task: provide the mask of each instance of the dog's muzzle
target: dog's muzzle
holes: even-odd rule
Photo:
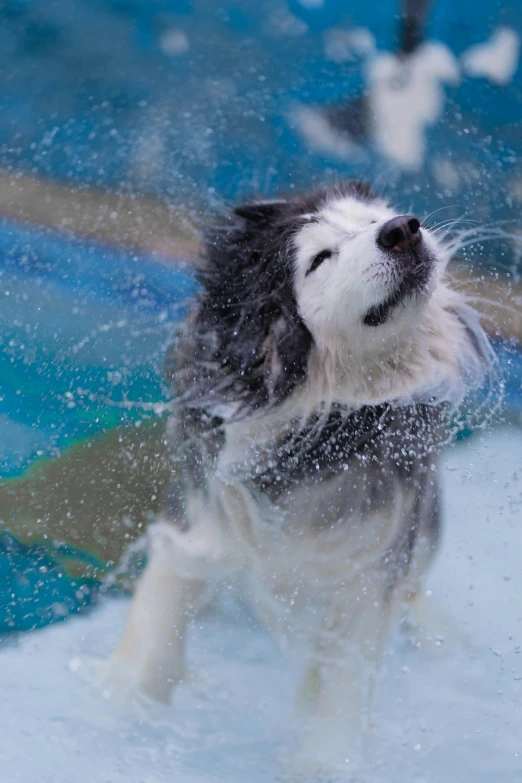
[[[392,309],[405,300],[426,291],[434,263],[434,259],[423,239],[419,221],[415,217],[408,215],[401,215],[393,218],[382,225],[376,237],[376,242],[380,250],[387,255],[389,260],[393,260],[395,284],[387,298],[381,303],[370,308],[363,320],[365,325],[375,327],[386,323]]]

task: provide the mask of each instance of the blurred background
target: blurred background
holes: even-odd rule
[[[503,420],[519,423],[522,406],[521,336],[522,70],[520,64],[521,4],[509,0],[266,0],[0,0],[0,633],[33,629],[88,607],[102,585],[125,586],[141,554],[115,568],[126,546],[139,537],[158,505],[170,466],[163,436],[166,388],[161,375],[165,349],[195,290],[190,263],[198,251],[198,231],[211,211],[249,196],[271,196],[349,177],[365,178],[399,206],[436,226],[458,218],[457,227],[470,230],[469,240],[452,271],[479,301],[501,362],[504,379]]]

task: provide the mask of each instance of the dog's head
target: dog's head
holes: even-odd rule
[[[416,217],[395,211],[363,184],[351,181],[337,187],[288,200],[249,203],[235,209],[228,222],[207,238],[207,266],[201,275],[204,288],[199,317],[200,334],[207,334],[205,361],[212,360],[220,367],[221,388],[230,402],[235,399],[254,409],[282,401],[299,387],[311,406],[335,401],[352,406],[389,401],[437,401],[456,398],[481,379],[489,359],[489,346],[472,310],[465,305],[464,299],[443,280],[450,253]]]
[[[381,329],[377,339],[381,342],[393,322],[395,331],[411,311],[428,298],[435,284],[438,264],[443,262],[440,249],[427,231],[421,229],[419,220],[411,215],[400,215],[366,188],[349,184],[345,188],[322,192],[310,205],[312,211],[303,214],[294,238],[294,263],[295,289],[301,315],[318,342],[342,336],[349,341],[374,342],[377,335],[372,333],[372,328],[388,326],[387,330]]]

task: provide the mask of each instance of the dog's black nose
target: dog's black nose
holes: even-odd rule
[[[414,217],[407,215],[400,215],[386,222],[382,227],[377,238],[377,243],[382,247],[393,252],[402,253],[410,251],[416,247],[422,240],[419,221]]]

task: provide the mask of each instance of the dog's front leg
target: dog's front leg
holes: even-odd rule
[[[167,537],[155,535],[150,541],[148,563],[135,591],[123,635],[114,653],[101,667],[101,673],[111,686],[124,691],[137,690],[158,701],[168,702],[173,688],[184,677],[185,639],[188,624],[198,608],[207,583],[201,579],[181,578],[172,560],[172,554]]]
[[[375,675],[381,659],[383,649],[397,606],[394,598],[384,600],[381,585],[366,585],[361,582],[346,593],[346,601],[331,607],[324,619],[323,626],[316,642],[315,655],[301,685],[299,696],[300,704],[306,711],[303,753],[306,758],[336,762],[353,756],[360,746],[363,734],[370,724],[370,712]]]
[[[121,668],[121,675],[130,686],[161,702],[168,702],[173,688],[184,676],[184,650],[187,625],[196,610],[206,582],[182,579],[178,576],[163,554],[153,553],[134,594],[123,635],[110,662],[118,680],[117,670]]]

